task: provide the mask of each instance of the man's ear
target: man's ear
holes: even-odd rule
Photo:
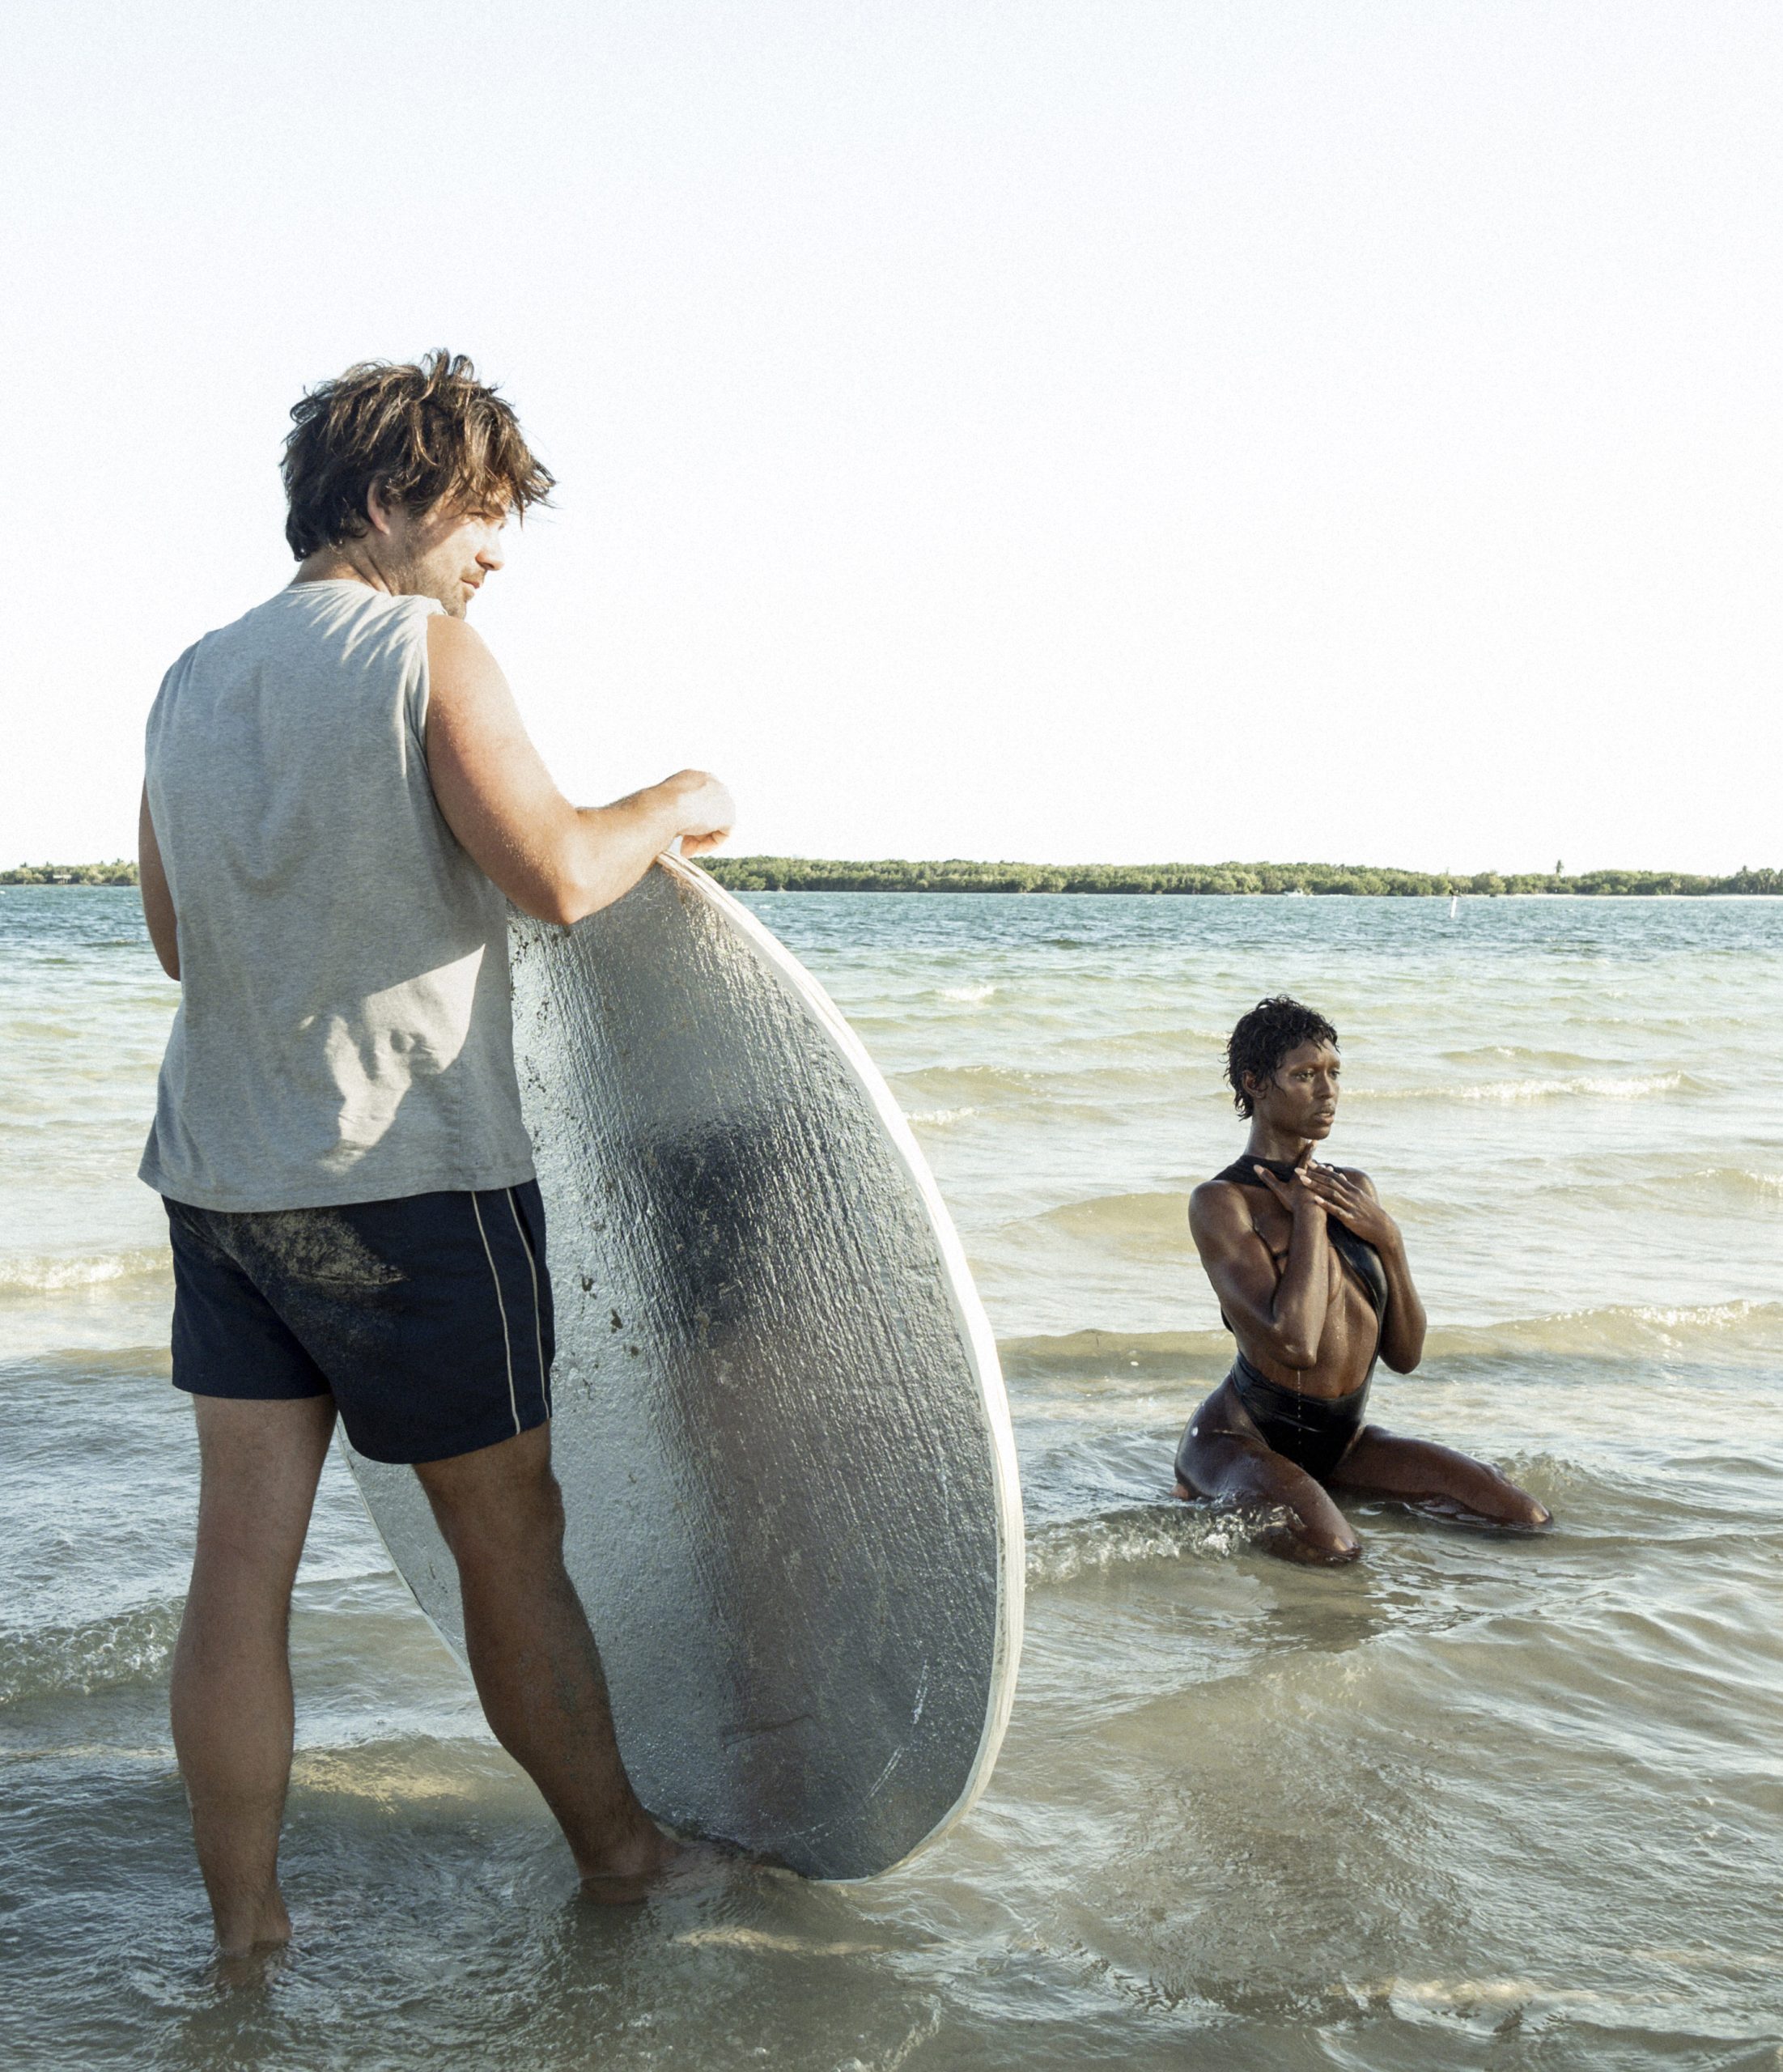
[[[392,533],[391,515],[396,505],[384,495],[384,478],[376,476],[367,488],[366,503],[367,517],[371,530],[387,537]]]

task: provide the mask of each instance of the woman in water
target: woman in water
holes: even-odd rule
[[[1334,1127],[1340,1068],[1335,1030],[1323,1017],[1284,996],[1265,1000],[1239,1021],[1228,1045],[1228,1072],[1238,1112],[1251,1123],[1244,1157],[1195,1191],[1190,1208],[1191,1234],[1238,1348],[1233,1369],[1191,1417],[1176,1457],[1177,1492],[1280,1518],[1273,1540],[1279,1551],[1301,1560],[1343,1563],[1357,1557],[1361,1546],[1331,1493],[1392,1498],[1475,1524],[1529,1530],[1547,1526],[1550,1513],[1494,1468],[1437,1444],[1394,1435],[1363,1420],[1376,1358],[1401,1374],[1413,1371],[1422,1356],[1426,1322],[1399,1230],[1365,1173],[1314,1162],[1312,1153]]]

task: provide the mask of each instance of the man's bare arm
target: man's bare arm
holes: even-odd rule
[[[678,837],[690,855],[715,847],[728,832],[735,809],[724,786],[703,771],[688,771],[601,809],[575,808],[560,792],[529,737],[505,678],[484,642],[464,621],[441,615],[428,624],[430,687],[425,748],[434,794],[448,826],[476,863],[519,908],[537,919],[568,924],[622,897]]]
[[[1311,1369],[1318,1361],[1328,1305],[1329,1277],[1325,1259],[1324,1211],[1317,1203],[1288,1199],[1294,1213],[1288,1262],[1279,1275],[1274,1259],[1254,1228],[1238,1189],[1226,1182],[1208,1182],[1196,1189],[1191,1200],[1190,1228],[1203,1264],[1225,1314],[1238,1335],[1260,1347],[1278,1365],[1297,1370]]]
[[[145,783],[139,808],[138,849],[139,894],[151,940],[162,967],[169,977],[177,980],[180,976],[175,909],[154,828]]]

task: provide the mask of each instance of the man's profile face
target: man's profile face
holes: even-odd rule
[[[450,616],[464,618],[471,598],[486,578],[504,564],[500,538],[506,524],[506,513],[469,513],[446,503],[418,513],[403,505],[384,505],[374,495],[370,507],[385,580],[399,593],[435,597]]]

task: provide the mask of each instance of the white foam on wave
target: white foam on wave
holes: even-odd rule
[[[1713,1180],[1721,1180],[1726,1178],[1730,1170],[1734,1184],[1764,1195],[1783,1195],[1783,1174],[1767,1174],[1742,1169],[1710,1169],[1700,1176]]]
[[[0,1705],[45,1693],[86,1695],[104,1687],[143,1680],[159,1673],[170,1659],[179,1629],[180,1607],[176,1603],[146,1604],[108,1618],[74,1626],[28,1628],[0,1633]]]
[[[992,983],[941,988],[939,997],[950,1002],[973,1005],[983,1004],[996,996],[998,989]]]
[[[1586,1075],[1490,1081],[1458,1087],[1437,1086],[1396,1089],[1352,1089],[1347,1098],[1367,1101],[1456,1101],[1513,1103],[1569,1098],[1634,1100],[1688,1090],[1695,1085],[1684,1072],[1642,1076]]]
[[[968,1106],[953,1108],[912,1111],[906,1117],[913,1127],[937,1129],[950,1127],[978,1114],[976,1107]]]
[[[1522,1101],[1545,1099],[1573,1095],[1628,1101],[1684,1089],[1687,1076],[1680,1070],[1667,1073],[1627,1078],[1603,1075],[1585,1075],[1553,1079],[1496,1082],[1462,1089],[1458,1098],[1471,1100]]]
[[[1178,1505],[1166,1511],[1089,1520],[1039,1532],[1029,1538],[1025,1573],[1030,1585],[1063,1583],[1089,1574],[1108,1574],[1159,1560],[1227,1559],[1246,1548],[1275,1521],[1274,1516],[1245,1518],[1233,1510]]]
[[[1482,2006],[1550,2004],[1607,2008],[1615,2004],[1603,1993],[1590,1989],[1558,1987],[1530,1978],[1511,1976],[1501,1977],[1465,1977],[1415,1980],[1395,1976],[1365,1989],[1339,1988],[1346,1995],[1365,2005],[1377,1999],[1407,2002],[1421,2008],[1437,2008],[1467,2011]]]
[[[1725,1331],[1737,1328],[1753,1317],[1773,1314],[1777,1306],[1746,1297],[1734,1301],[1716,1305],[1670,1306],[1645,1305],[1631,1306],[1623,1310],[1575,1313],[1580,1314],[1626,1315],[1641,1323],[1666,1331]]]
[[[1535,1352],[1603,1358],[1683,1350],[1707,1336],[1762,1356],[1778,1344],[1783,1325],[1783,1303],[1742,1298],[1722,1303],[1696,1306],[1614,1305],[1483,1325],[1433,1327],[1427,1343],[1427,1357],[1459,1356],[1517,1360]]]
[[[116,1281],[159,1275],[168,1271],[168,1255],[164,1248],[149,1247],[103,1254],[65,1254],[0,1253],[0,1297],[67,1292]]]

